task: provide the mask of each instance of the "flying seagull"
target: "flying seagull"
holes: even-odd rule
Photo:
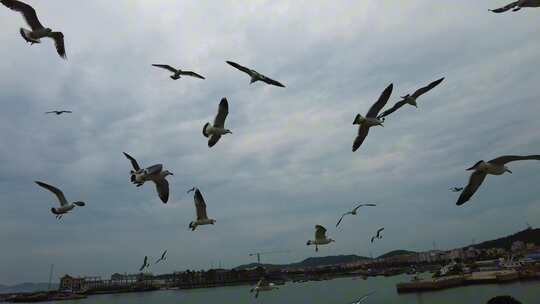
[[[226,61],[228,64],[243,72],[247,74],[251,77],[250,81],[250,85],[251,84],[257,81],[262,81],[268,84],[280,87],[285,87],[285,85],[284,85],[279,82],[259,73],[258,72],[231,61]]]
[[[176,80],[181,78],[181,76],[189,76],[202,79],[206,79],[203,76],[192,71],[184,71],[180,69],[177,69],[169,65],[161,64],[152,64],[152,66],[160,68],[165,69],[173,73],[174,74],[170,76],[171,79]]]
[[[163,203],[167,203],[169,196],[169,184],[167,180],[166,181],[166,176],[175,174],[167,170],[163,170],[163,164],[157,164],[149,167],[145,169],[141,169],[136,160],[131,156],[123,151],[123,153],[127,159],[128,157],[134,169],[130,171],[130,179],[132,183],[139,187],[143,185],[147,181],[152,181],[155,183],[157,192],[159,197]]]
[[[383,121],[377,118],[377,115],[387,102],[392,92],[393,88],[393,84],[390,84],[383,92],[377,101],[372,105],[367,114],[365,118],[358,114],[356,116],[353,122],[353,125],[359,125],[358,134],[355,139],[353,144],[352,151],[354,152],[361,146],[368,134],[371,127],[379,125],[383,127]]]
[[[501,175],[506,172],[513,173],[505,165],[510,162],[524,160],[540,160],[540,155],[516,156],[508,155],[496,158],[486,162],[482,160],[478,161],[475,165],[465,170],[474,171],[469,178],[469,182],[461,194],[455,205],[461,206],[471,198],[483,182],[487,174],[494,175]]]
[[[57,110],[53,111],[49,111],[44,113],[47,114],[53,114],[53,113],[57,115],[60,115],[64,113],[72,113],[72,111],[64,110]]]
[[[50,191],[55,194],[60,204],[60,208],[51,208],[51,212],[56,215],[56,219],[61,219],[63,215],[67,213],[73,209],[77,206],[81,207],[85,206],[85,202],[77,201],[70,203],[68,203],[62,191],[55,187],[40,181],[35,181],[36,184]]]
[[[450,191],[455,192],[460,192],[465,188],[461,187],[453,187],[449,189]]]
[[[212,147],[218,142],[222,135],[229,134],[233,133],[229,130],[224,128],[225,121],[228,114],[228,102],[225,97],[221,99],[218,109],[218,113],[215,117],[213,125],[208,122],[204,125],[202,134],[206,137],[209,138],[208,142],[208,146]]]
[[[67,59],[64,43],[64,36],[62,32],[53,32],[51,28],[46,28],[41,24],[33,7],[20,1],[14,0],[0,0],[3,5],[22,14],[26,22],[31,27],[31,31],[22,27],[19,32],[26,41],[32,44],[37,43],[41,43],[41,38],[47,37],[53,39],[58,53],[62,58]]]
[[[515,12],[521,10],[521,8],[528,7],[540,7],[540,0],[520,0],[511,3],[503,7],[491,10],[489,11],[496,13],[500,13],[505,12],[511,9]]]
[[[161,257],[153,264],[157,264],[162,261],[165,261],[166,259],[167,250],[166,250],[162,253]]]
[[[199,189],[195,187],[191,188],[193,189],[188,190],[188,193],[194,191],[194,202],[196,210],[196,214],[197,220],[189,223],[189,227],[193,232],[197,226],[204,225],[210,225],[208,224],[215,225],[216,220],[208,218],[207,214],[206,205],[205,201]]]
[[[270,291],[274,289],[278,289],[278,287],[276,287],[274,283],[272,283],[268,282],[265,278],[261,278],[257,283],[255,287],[250,290],[250,294],[251,293],[255,292],[255,298],[258,298],[259,292]]]
[[[408,104],[418,108],[417,102],[417,98],[426,93],[441,83],[444,79],[444,77],[433,82],[426,86],[415,91],[412,95],[408,94],[404,96],[401,96],[402,100],[398,102],[391,108],[383,112],[383,113],[377,117],[381,119],[389,115],[397,110],[403,106],[403,105]]]
[[[144,258],[143,265],[140,267],[139,272],[140,272],[146,268],[147,268],[151,265],[148,262],[148,258],[146,255]]]
[[[376,206],[376,204],[372,204],[371,203],[367,204],[360,204],[358,205],[350,211],[343,214],[339,220],[336,225],[336,227],[338,227],[342,220],[346,215],[357,215],[357,212],[359,208],[367,206]]]
[[[369,297],[375,293],[375,291],[373,291],[363,296],[351,303],[349,304],[357,304],[362,303],[368,299]]]
[[[325,245],[336,241],[330,238],[327,238],[326,233],[327,229],[320,225],[316,225],[315,228],[315,240],[308,240],[307,242],[307,246],[314,245],[315,245],[315,250],[317,253],[318,249],[318,245]]]
[[[371,238],[371,243],[373,243],[375,239],[382,239],[382,237],[381,232],[385,229],[383,228],[379,228],[376,233],[376,235]]]

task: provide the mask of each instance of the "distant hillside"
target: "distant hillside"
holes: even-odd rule
[[[517,241],[521,241],[527,243],[531,243],[540,244],[540,229],[534,229],[531,228],[524,230],[512,235],[493,240],[488,241],[478,244],[472,246],[479,249],[494,248],[501,248],[510,249],[513,242]]]
[[[282,265],[268,264],[263,264],[253,263],[239,266],[234,269],[242,269],[251,268],[255,267],[260,266],[267,268],[292,268],[315,267],[333,265],[343,264],[363,261],[370,260],[370,258],[361,256],[353,255],[340,255],[336,256],[316,257],[311,257],[297,263],[287,264]]]
[[[389,252],[378,257],[379,259],[388,258],[401,255],[408,254],[414,254],[417,252],[405,250],[395,250],[390,252]]]
[[[44,291],[48,290],[48,283],[21,283],[23,284],[19,284],[10,286],[0,285],[0,293],[6,293],[27,292]],[[55,284],[51,284],[51,289],[57,289],[59,285]]]

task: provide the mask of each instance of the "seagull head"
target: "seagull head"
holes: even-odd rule
[[[215,225],[216,221],[217,220],[213,219],[209,222],[213,225]]]
[[[308,240],[306,245],[308,245],[306,246],[312,245],[312,241],[310,240]]]
[[[173,175],[175,175],[173,173],[167,170],[165,170],[163,174],[164,176]]]
[[[192,192],[196,190],[196,187],[194,187],[190,189],[186,192],[188,193]]]
[[[232,134],[232,130],[231,132],[229,129],[226,129],[224,134]]]
[[[330,238],[329,241],[331,242],[335,242],[335,240]]]

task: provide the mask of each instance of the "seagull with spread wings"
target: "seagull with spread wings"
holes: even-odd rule
[[[382,239],[382,234],[380,233],[384,230],[384,226],[383,228],[379,228],[376,233],[376,235],[371,238],[371,243],[373,243],[375,239]]]
[[[214,225],[217,220],[209,219],[207,215],[206,204],[201,192],[198,188],[194,187],[187,192],[194,192],[194,202],[196,210],[196,220],[189,223],[189,227],[193,232],[197,226],[204,225],[210,225],[208,224]]]
[[[157,264],[162,261],[165,261],[166,259],[167,250],[166,250],[162,253],[161,257],[157,260],[156,261],[154,264]]]
[[[218,109],[218,113],[215,117],[213,125],[208,122],[204,125],[202,134],[206,137],[209,138],[208,142],[208,146],[212,147],[218,142],[222,135],[228,134],[232,134],[232,132],[224,127],[225,123],[229,110],[228,102],[225,97],[221,99]]]
[[[32,44],[37,43],[41,43],[41,38],[50,38],[54,40],[57,52],[62,58],[67,59],[64,42],[64,36],[62,32],[54,32],[51,28],[46,28],[41,24],[33,7],[20,1],[14,0],[0,0],[0,3],[12,10],[16,11],[22,14],[26,22],[31,28],[31,30],[20,28],[20,33],[26,41]]]
[[[257,283],[255,287],[250,290],[250,294],[251,293],[255,292],[255,298],[258,298],[260,292],[270,291],[278,288],[275,284],[270,282],[264,278],[261,278]]]
[[[532,7],[540,7],[540,0],[520,0],[511,3],[503,7],[491,10],[489,11],[496,13],[502,13],[507,11],[511,9],[514,12],[521,10],[521,8]]]
[[[383,126],[383,121],[377,118],[379,111],[384,107],[388,100],[392,92],[393,88],[393,84],[390,84],[383,92],[379,98],[371,107],[365,117],[363,117],[359,114],[357,114],[353,122],[353,125],[359,125],[358,133],[355,139],[353,144],[352,151],[354,152],[361,146],[368,134],[371,127],[376,126]]]
[[[151,181],[155,183],[157,192],[159,197],[163,203],[167,203],[169,196],[169,184],[166,178],[169,175],[174,175],[173,173],[167,170],[163,170],[163,164],[157,164],[149,167],[145,169],[141,169],[137,161],[131,156],[123,151],[124,156],[131,162],[133,168],[130,172],[130,179],[132,183],[139,187],[143,185],[147,181]]]
[[[406,104],[411,105],[418,108],[417,102],[417,98],[433,89],[443,81],[444,77],[433,82],[428,85],[417,90],[413,94],[409,94],[402,96],[402,100],[398,102],[391,108],[385,111],[377,118],[381,119],[391,114]]]
[[[316,225],[315,228],[315,239],[313,240],[308,240],[307,242],[307,246],[314,245],[315,245],[315,250],[317,253],[318,249],[318,245],[325,245],[336,241],[326,236],[326,228],[320,225]]]
[[[373,292],[368,293],[351,303],[349,304],[357,304],[362,303],[368,299],[369,297],[375,293],[375,291],[371,291]]]
[[[510,162],[525,160],[540,160],[540,155],[534,155],[520,156],[509,155],[496,158],[486,162],[482,160],[478,161],[475,165],[465,170],[473,172],[469,178],[469,182],[461,194],[456,204],[459,206],[469,201],[474,194],[481,185],[487,175],[501,175],[508,172],[512,175],[512,171],[505,165]]]
[[[151,265],[148,262],[148,256],[145,256],[144,259],[142,266],[139,268],[139,272],[143,271],[144,269],[149,267]]]
[[[53,111],[49,111],[44,113],[47,114],[53,114],[60,115],[66,113],[72,113],[72,111],[66,110],[55,110]]]
[[[449,190],[453,192],[460,192],[465,188],[463,187],[451,187]]]
[[[184,71],[180,69],[177,69],[169,65],[163,64],[152,64],[152,66],[164,69],[169,71],[173,73],[174,74],[170,76],[171,79],[176,80],[181,78],[181,76],[189,76],[201,79],[206,79],[203,76],[192,71]]]
[[[376,204],[369,203],[367,204],[360,204],[358,205],[350,211],[347,212],[342,215],[338,222],[337,221],[336,227],[338,227],[341,222],[346,215],[357,215],[357,212],[359,208],[369,206],[376,206]]]
[[[228,64],[245,73],[249,75],[250,77],[250,84],[251,84],[257,81],[261,81],[266,83],[272,85],[280,87],[285,87],[285,85],[284,85],[279,82],[259,73],[256,71],[252,69],[250,69],[239,64],[231,61],[226,61]]]
[[[52,207],[51,210],[52,213],[55,214],[57,219],[61,219],[63,215],[67,213],[73,209],[77,206],[81,207],[85,206],[85,202],[77,201],[70,203],[68,202],[65,197],[63,192],[59,189],[55,187],[40,181],[35,181],[36,184],[43,188],[48,190],[54,194],[55,194],[60,204],[59,208]]]

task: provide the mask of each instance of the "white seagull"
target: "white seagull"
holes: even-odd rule
[[[57,219],[61,219],[63,215],[67,213],[73,209],[77,206],[81,207],[85,206],[85,202],[77,201],[70,203],[68,203],[62,191],[56,187],[52,186],[40,181],[35,181],[36,184],[50,191],[55,194],[60,204],[59,208],[52,207],[51,210],[52,213],[55,214]]]
[[[496,13],[500,13],[505,12],[511,9],[515,12],[521,10],[521,8],[530,7],[540,7],[540,0],[520,0],[511,3],[503,7],[491,10],[489,11]]]
[[[278,288],[274,283],[268,282],[265,278],[261,278],[257,283],[255,287],[250,290],[250,294],[251,293],[255,292],[255,298],[258,298],[259,292],[261,292],[270,291],[274,289],[278,289]]]
[[[146,268],[147,268],[151,265],[148,262],[148,258],[146,255],[144,258],[143,265],[140,267],[139,272],[140,272]]]
[[[383,228],[379,228],[376,233],[376,235],[371,238],[371,243],[373,243],[375,239],[382,239],[382,237],[381,232],[384,230],[384,226]]]
[[[285,85],[284,85],[279,82],[257,72],[257,71],[253,70],[231,61],[226,61],[228,64],[245,73],[249,75],[250,77],[250,84],[251,84],[257,81],[262,81],[268,84],[280,87],[285,87]]]
[[[362,303],[368,299],[369,297],[375,293],[375,291],[373,291],[361,297],[355,301],[349,304],[357,304]]]
[[[314,245],[315,245],[315,250],[317,253],[318,249],[318,245],[325,245],[336,241],[330,238],[327,238],[326,233],[327,229],[320,225],[316,225],[315,228],[315,240],[308,240],[307,242],[307,246]]]
[[[184,71],[180,69],[177,69],[169,65],[161,64],[152,64],[152,66],[160,68],[165,69],[173,73],[174,74],[170,76],[171,79],[176,80],[181,78],[181,76],[189,76],[201,79],[206,79],[203,76],[192,71]]]
[[[208,224],[215,225],[216,220],[208,218],[207,214],[206,205],[205,201],[199,189],[195,187],[191,188],[193,189],[188,190],[188,193],[194,191],[194,202],[196,210],[196,214],[197,220],[189,223],[189,227],[193,232],[197,226],[204,225],[210,225]]]
[[[157,264],[162,261],[165,261],[166,259],[167,250],[166,250],[162,253],[161,257],[153,264]]]
[[[460,192],[465,188],[461,187],[451,187],[449,190],[453,192]]]
[[[474,170],[469,179],[469,182],[461,194],[456,204],[459,206],[469,201],[485,179],[486,175],[501,175],[506,172],[513,173],[505,165],[510,162],[522,160],[540,160],[540,155],[516,156],[509,155],[496,158],[486,162],[482,160],[477,162],[475,165],[465,170],[470,171]]]
[[[433,82],[428,85],[417,90],[411,95],[409,94],[402,96],[402,100],[398,102],[391,108],[383,112],[383,113],[377,117],[381,119],[389,115],[394,112],[400,108],[404,105],[407,104],[411,105],[417,108],[418,107],[417,102],[417,98],[434,88],[441,83],[444,79],[444,77]]]
[[[222,98],[219,105],[217,114],[215,117],[213,125],[208,122],[204,125],[202,134],[206,137],[209,138],[208,142],[208,146],[212,147],[218,142],[222,135],[228,134],[232,134],[232,132],[224,127],[226,118],[228,114],[228,102],[226,98]]]
[[[155,183],[157,192],[159,197],[163,203],[167,203],[169,196],[169,184],[167,180],[166,181],[166,176],[175,174],[167,170],[163,170],[163,164],[157,164],[149,167],[145,169],[141,169],[136,160],[131,156],[123,151],[124,156],[129,159],[132,165],[134,170],[130,170],[130,179],[132,183],[139,187],[143,185],[147,181],[152,181]]]
[[[377,118],[378,113],[384,106],[387,102],[392,92],[393,84],[390,84],[383,92],[377,101],[371,107],[365,117],[363,117],[359,114],[357,114],[353,122],[353,125],[359,125],[358,134],[355,139],[353,144],[352,151],[354,152],[360,147],[367,136],[371,127],[379,125],[383,127],[383,121]]]
[[[366,204],[360,204],[358,205],[350,211],[343,214],[339,220],[336,225],[336,227],[338,227],[342,220],[346,215],[357,215],[357,212],[359,208],[367,206],[376,206],[376,204],[373,204],[370,203]]]
[[[1,3],[7,7],[22,14],[26,22],[31,27],[31,31],[22,27],[19,32],[26,41],[32,44],[37,43],[41,43],[41,38],[47,37],[53,39],[58,53],[62,58],[67,59],[64,43],[64,36],[62,32],[53,32],[51,28],[46,28],[41,24],[33,7],[20,1],[14,0],[0,0]]]

